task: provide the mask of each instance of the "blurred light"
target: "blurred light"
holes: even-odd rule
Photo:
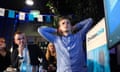
[[[32,0],[26,0],[25,3],[30,6],[32,6],[34,3],[34,1]]]
[[[37,18],[40,14],[40,11],[38,10],[31,10],[30,13],[31,14],[35,17],[33,18]]]

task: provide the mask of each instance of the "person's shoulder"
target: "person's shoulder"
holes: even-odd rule
[[[29,43],[28,48],[32,48],[36,49],[40,47],[36,44],[30,44]]]
[[[11,54],[10,50],[6,50],[7,54]]]
[[[30,44],[27,46],[34,46],[38,47],[38,45],[36,44]]]

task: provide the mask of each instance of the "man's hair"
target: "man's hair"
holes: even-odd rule
[[[16,31],[14,34],[14,36],[17,34],[24,34],[24,33],[20,31]]]
[[[58,21],[60,21],[64,19],[72,20],[71,19],[71,18],[67,16],[60,16],[58,19]]]
[[[64,19],[68,19],[71,23],[71,18],[67,16],[59,16],[57,22],[57,29],[59,26],[59,22]]]

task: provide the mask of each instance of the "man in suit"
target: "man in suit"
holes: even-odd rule
[[[11,55],[12,59],[11,57],[12,61],[12,66],[18,69],[23,70],[25,70],[25,71],[28,72],[37,72],[38,71],[38,67],[40,63],[38,59],[38,58],[42,58],[43,60],[42,65],[43,63],[43,70],[46,70],[47,68],[47,62],[44,55],[41,50],[37,45],[29,45],[27,44],[27,40],[25,34],[22,32],[16,32],[14,36],[14,40],[15,44],[19,47],[13,49],[12,56]],[[27,64],[25,65],[27,66],[22,66],[22,63],[24,65],[25,62]],[[28,68],[26,70],[24,69],[26,68],[22,68],[24,67]],[[30,71],[26,71],[28,70]]]

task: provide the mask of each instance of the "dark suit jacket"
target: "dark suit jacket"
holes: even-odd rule
[[[4,56],[3,57],[0,53],[0,72],[2,72],[8,67],[11,65],[11,61],[10,56],[11,53],[9,51],[5,51],[8,53]]]
[[[44,54],[43,53],[40,48],[36,45],[28,45],[28,49],[30,57],[30,64],[34,66],[37,65],[41,64],[40,63],[38,59],[38,58],[42,58],[43,60],[42,64],[44,69],[47,69],[47,64],[48,66],[47,61]],[[12,67],[17,68],[18,70],[19,62],[20,56],[19,58],[18,53],[18,52],[17,48],[14,48],[12,54],[11,55]]]

